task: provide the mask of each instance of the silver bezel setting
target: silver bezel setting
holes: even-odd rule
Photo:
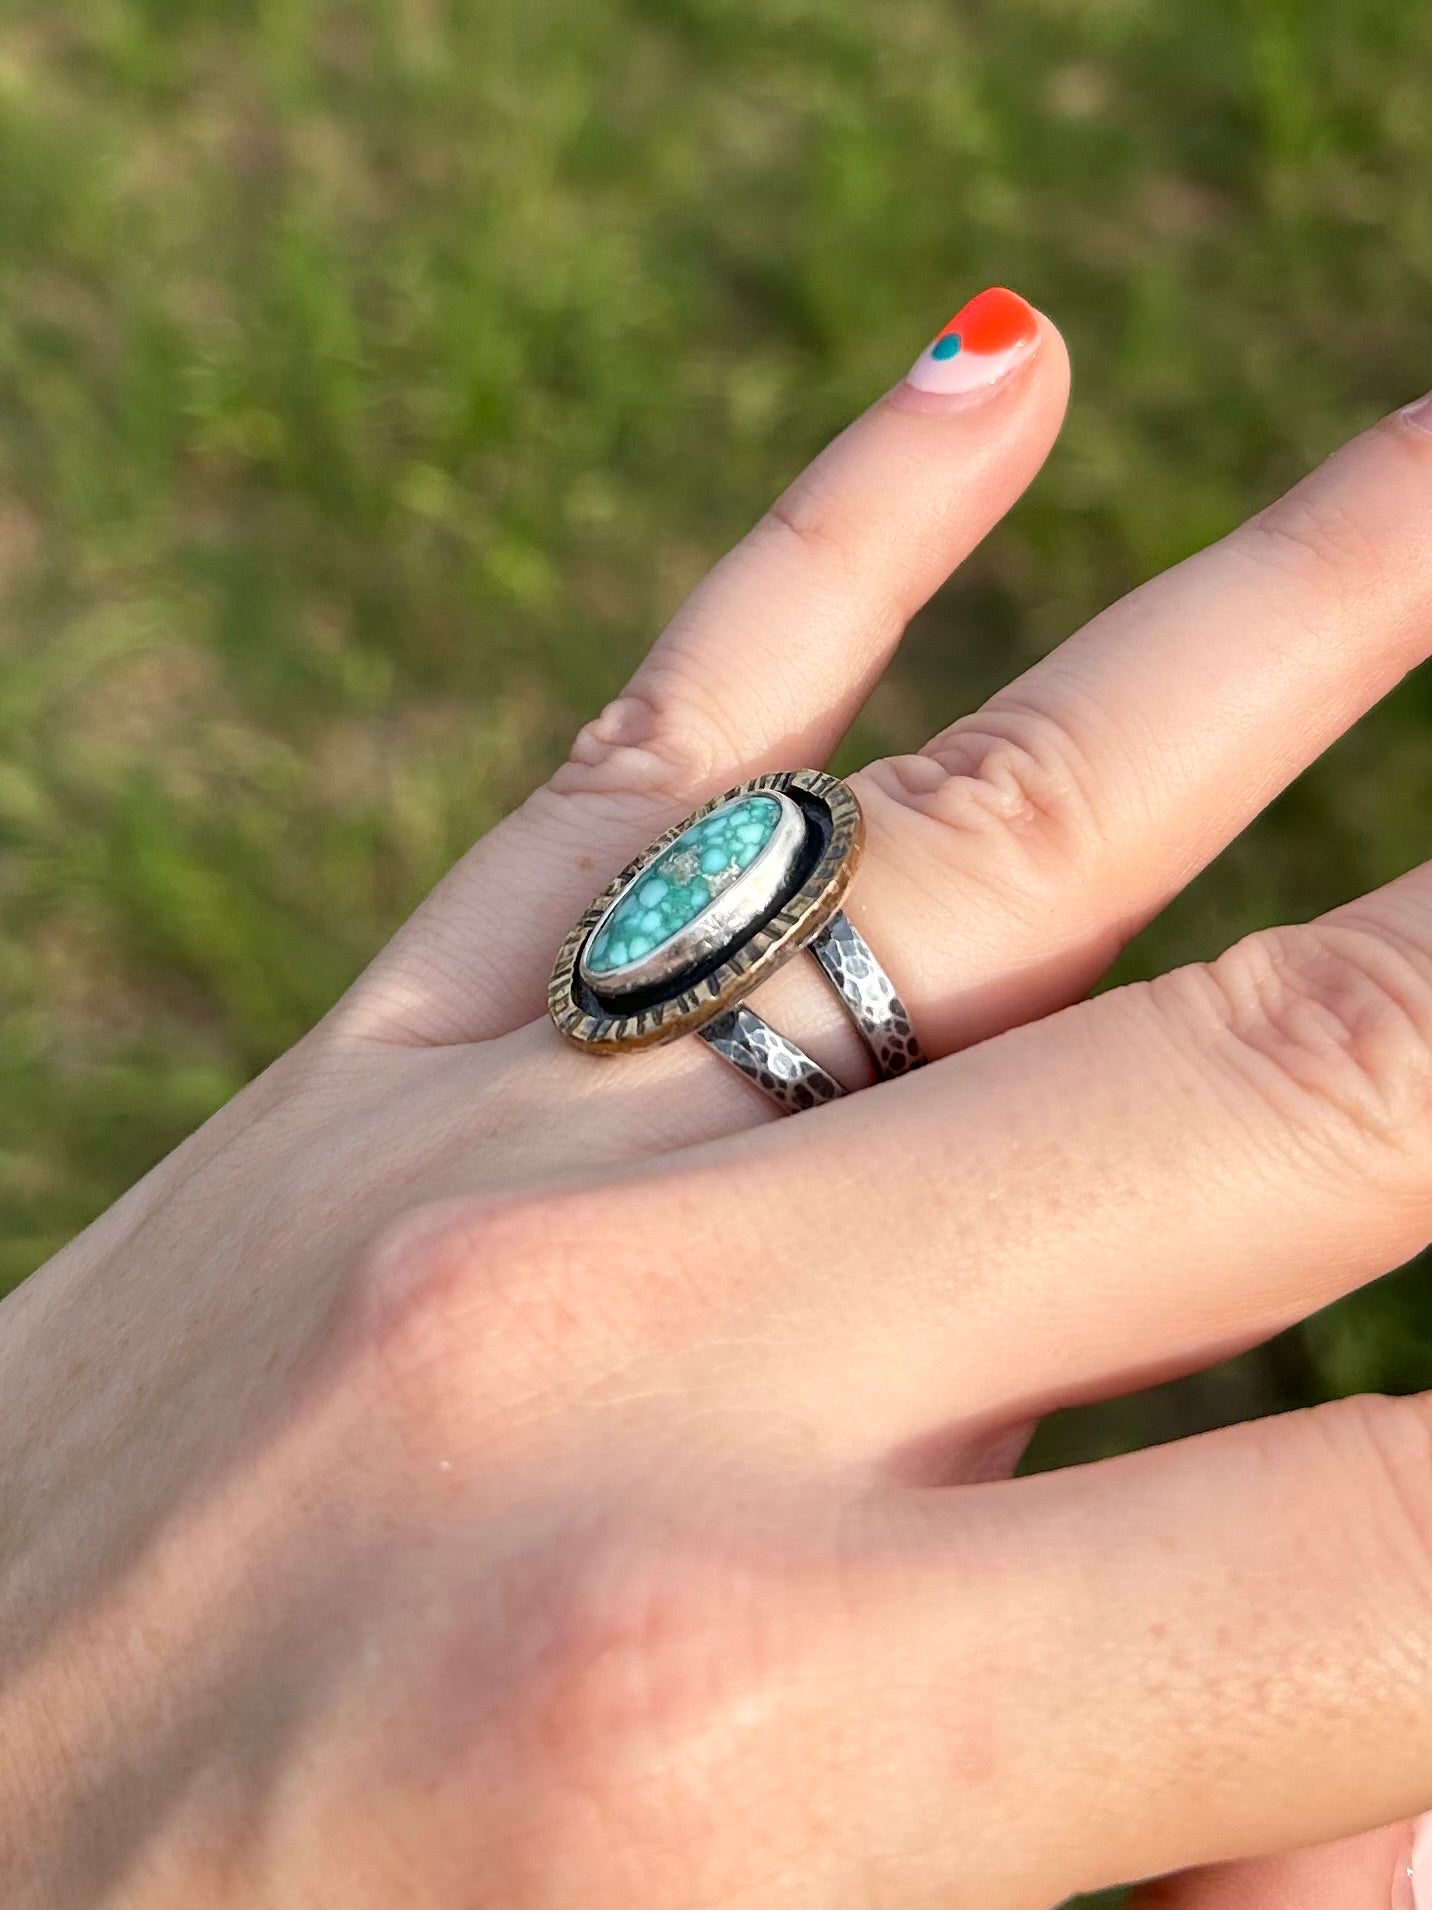
[[[616,1053],[663,1043],[699,1029],[741,1000],[807,944],[837,911],[854,875],[863,846],[864,823],[856,796],[842,780],[817,770],[799,770],[760,775],[726,791],[676,823],[615,877],[572,927],[559,952],[549,989],[549,1010],[554,1023],[569,1041],[595,1052]],[[586,977],[581,958],[609,911],[635,880],[689,828],[728,803],[757,793],[785,796],[801,819],[803,849],[813,827],[806,811],[814,809],[821,822],[821,842],[813,864],[794,892],[781,903],[779,883],[770,896],[773,911],[722,959],[683,989],[679,985],[682,968],[642,985],[648,995],[668,978],[674,992],[626,1007],[610,987],[610,976]],[[718,939],[704,953],[706,958],[722,945]],[[695,956],[686,965],[697,966],[703,956]]]
[[[765,918],[787,886],[805,844],[807,826],[804,814],[784,791],[765,792],[779,807],[779,817],[769,839],[749,867],[739,873],[691,922],[646,954],[617,967],[594,973],[588,965],[591,951],[614,913],[660,858],[652,854],[608,904],[583,945],[578,967],[583,981],[599,996],[617,997],[643,991],[704,963],[710,956],[736,942],[743,929]]]

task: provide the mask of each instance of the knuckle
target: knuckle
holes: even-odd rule
[[[831,1544],[829,1514],[809,1521],[806,1494],[794,1514],[789,1494],[733,1493],[726,1463],[678,1467],[643,1443],[638,1453],[624,1446],[619,1470],[547,1476],[549,1514],[516,1521],[473,1612],[438,1650],[441,1688],[480,1693],[475,1703],[461,1706],[451,1754],[488,1788],[495,1755],[501,1762],[501,1807],[482,1823],[483,1846],[514,1854],[542,1903],[688,1902],[692,1870],[714,1853],[710,1795],[718,1784],[736,1811],[758,1813],[809,1744],[796,1741],[791,1693],[812,1687],[820,1668],[841,1662],[829,1625],[847,1622],[847,1598],[818,1596]]]
[[[686,1479],[678,1512],[658,1482],[644,1493],[645,1505],[595,1516],[584,1535],[551,1562],[536,1597],[537,1647],[522,1695],[518,1737],[531,1748],[530,1777],[543,1796],[581,1799],[599,1823],[617,1835],[628,1856],[700,1851],[708,1838],[711,1785],[718,1784],[736,1806],[755,1810],[810,1742],[795,1743],[795,1694],[820,1682],[820,1667],[839,1665],[846,1614],[840,1594],[831,1588],[824,1534],[810,1554],[804,1523],[780,1509],[780,1530],[746,1514],[738,1521],[717,1509],[726,1496],[713,1476],[709,1493]]]
[[[805,473],[779,497],[757,524],[753,537],[758,542],[767,540],[793,546],[803,561],[812,559],[821,565],[832,565],[841,578],[851,578],[856,566],[856,552],[846,529],[831,513],[825,492]]]
[[[1382,569],[1387,561],[1385,548],[1376,528],[1350,500],[1343,487],[1330,484],[1326,474],[1317,474],[1253,516],[1238,535],[1241,549],[1255,562],[1267,564],[1281,575],[1314,582],[1322,589],[1364,588],[1369,575]]]
[[[471,1427],[475,1414],[489,1422],[514,1403],[579,1383],[591,1351],[591,1317],[581,1300],[601,1258],[600,1248],[583,1236],[583,1219],[570,1197],[514,1196],[429,1203],[402,1215],[371,1244],[360,1268],[359,1293],[364,1345],[375,1366],[380,1391],[406,1426],[446,1439]]]
[[[1241,1075],[1271,1099],[1280,1116],[1336,1145],[1362,1141],[1375,1151],[1412,1156],[1424,1151],[1432,1108],[1432,955],[1386,933],[1350,923],[1319,923],[1261,932],[1244,940],[1208,966],[1180,971],[1164,983],[1203,998],[1211,1008],[1218,1051],[1232,1058]]]
[[[690,715],[690,703],[673,680],[627,690],[577,733],[565,762],[552,775],[546,789],[558,796],[602,796],[676,802],[691,807],[721,778],[723,762],[740,760],[710,724]]]
[[[1088,758],[1069,728],[1046,710],[1000,702],[956,722],[919,755],[888,759],[871,770],[886,794],[951,829],[979,837],[994,834],[1005,847],[1016,847],[1035,864],[1086,858],[1101,838]]]
[[[564,1766],[587,1765],[593,1773],[611,1770],[614,1756],[678,1739],[709,1718],[722,1700],[754,1675],[775,1624],[771,1599],[756,1592],[762,1575],[724,1542],[686,1527],[678,1533],[645,1529],[630,1516],[588,1543],[584,1558],[566,1562],[551,1589],[549,1647],[535,1700],[546,1746]]]
[[[700,1274],[701,1254],[674,1245],[668,1230],[652,1225],[654,1202],[670,1200],[666,1190],[625,1185],[620,1189],[585,1188],[440,1201],[415,1208],[395,1221],[365,1252],[358,1282],[363,1344],[389,1408],[417,1439],[469,1442],[475,1431],[525,1423],[535,1409],[581,1402],[590,1410],[625,1403],[637,1415],[646,1394],[631,1376],[648,1363],[698,1349],[719,1301]]]

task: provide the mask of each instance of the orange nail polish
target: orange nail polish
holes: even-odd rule
[[[913,366],[905,382],[915,390],[939,396],[966,397],[991,390],[1032,353],[1039,340],[1038,315],[1029,303],[1007,288],[995,287],[981,292],[958,311]]]

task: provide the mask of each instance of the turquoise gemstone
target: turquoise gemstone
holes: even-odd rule
[[[773,797],[759,794],[732,801],[684,831],[629,888],[606,919],[583,964],[591,975],[608,974],[662,946],[697,918],[742,872],[751,866],[769,842],[782,816],[781,804]]]
[[[958,333],[948,333],[936,341],[931,348],[931,356],[937,360],[947,360],[957,355],[962,348],[962,339]]]

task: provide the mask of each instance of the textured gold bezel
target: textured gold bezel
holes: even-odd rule
[[[864,841],[864,824],[858,801],[846,782],[818,770],[798,770],[757,776],[722,793],[675,824],[630,863],[590,905],[563,941],[548,990],[549,1012],[558,1029],[569,1041],[597,1053],[615,1053],[660,1044],[697,1030],[743,998],[807,944],[838,909],[857,868]],[[728,802],[763,791],[812,796],[829,816],[830,832],[817,862],[790,900],[713,970],[681,993],[630,1013],[583,1004],[592,997],[577,976],[581,949],[612,902],[641,870],[669,847],[687,829]]]

